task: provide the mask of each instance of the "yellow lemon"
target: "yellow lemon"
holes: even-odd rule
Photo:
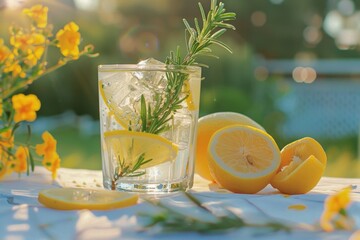
[[[100,210],[104,210],[127,207],[133,205],[137,204],[138,199],[138,195],[133,194],[124,192],[120,192],[104,190],[98,190],[75,188],[53,188],[40,191],[38,197],[38,201],[47,207],[60,210],[77,210],[81,209]]]
[[[209,142],[212,135],[218,130],[224,127],[235,124],[248,125],[266,131],[260,125],[250,118],[242,114],[233,112],[219,112],[204,116],[199,119],[198,124],[197,144],[196,151],[195,172],[207,180],[214,181],[210,173],[208,165],[208,158],[207,151]]]
[[[271,179],[276,173],[280,165],[280,151],[275,141],[270,135],[263,131],[250,126],[240,125],[232,125],[223,128],[215,132],[211,139],[208,147],[209,163],[210,172],[218,184],[227,189],[233,192],[240,193],[256,193],[268,185]]]
[[[113,159],[117,159],[121,161],[128,166],[133,166],[142,154],[146,160],[150,160],[144,164],[140,166],[140,169],[143,169],[158,165],[165,162],[173,160],[176,158],[178,151],[178,147],[176,146],[170,141],[158,135],[142,132],[136,132],[124,130],[114,130],[116,131],[105,132],[104,135],[107,151],[111,155]]]
[[[198,109],[200,96],[199,98],[200,90],[200,85],[198,81],[191,81],[185,80],[183,86],[183,92],[185,92],[187,94],[186,103],[188,110],[192,111]]]
[[[308,192],[315,187],[321,178],[325,170],[327,159],[326,153],[320,144],[314,138],[306,137],[286,145],[281,151],[281,165],[279,171],[271,181],[271,185],[279,190],[280,192],[288,194],[303,194]]]
[[[113,116],[117,123],[119,123],[124,129],[128,129],[130,125],[139,122],[139,118],[134,110],[126,105],[131,104],[125,101],[123,104],[125,94],[123,93],[126,88],[127,90],[127,82],[114,78],[110,78],[108,79],[99,81],[99,91],[101,98],[106,106],[108,107],[109,111],[109,117]]]

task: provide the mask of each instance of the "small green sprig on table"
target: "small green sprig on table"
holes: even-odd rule
[[[219,216],[213,212],[210,208],[207,207],[191,194],[185,191],[184,194],[190,202],[192,202],[196,208],[200,208],[210,215],[215,220],[208,221],[193,217],[179,211],[175,211],[171,207],[164,204],[157,200],[144,200],[151,204],[161,209],[156,214],[150,214],[140,213],[139,215],[146,218],[149,222],[140,230],[145,231],[155,227],[160,227],[161,232],[197,232],[203,234],[209,234],[239,229],[247,227],[261,229],[273,232],[282,231],[289,232],[292,228],[289,226],[278,222],[258,223],[249,223],[226,207],[222,208],[226,215]]]

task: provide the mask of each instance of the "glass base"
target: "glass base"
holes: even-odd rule
[[[138,183],[122,181],[120,182],[113,182],[109,180],[104,179],[104,184],[103,184],[105,188],[111,190],[122,191],[142,193],[152,194],[171,193],[181,191],[185,191],[191,188],[192,186],[192,180],[190,183],[188,179],[184,180],[164,183],[142,183],[136,182]]]

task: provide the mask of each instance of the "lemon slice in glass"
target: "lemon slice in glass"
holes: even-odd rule
[[[140,132],[136,132],[124,130],[117,130],[115,131],[105,132],[104,135],[106,145],[108,152],[112,158],[122,162],[128,166],[133,166],[142,154],[146,160],[150,160],[144,164],[140,166],[140,169],[143,169],[155,166],[174,159],[176,158],[178,151],[178,147],[170,141],[158,135],[148,133]]]
[[[199,96],[194,96],[193,93],[198,93],[201,91],[198,89],[193,89],[199,87],[195,84],[190,85],[190,83],[187,79],[186,81],[185,79],[183,87],[185,93],[189,94],[188,95],[186,99],[186,103],[188,110],[192,111],[197,109],[199,104],[199,103],[194,101],[197,99],[199,99]]]
[[[110,116],[113,115],[115,119],[123,128],[128,129],[131,124],[135,124],[139,122],[139,118],[135,112],[134,109],[130,108],[130,103],[125,101],[124,100],[122,95],[124,91],[126,82],[106,80],[100,80],[99,83],[99,92],[102,99],[106,106],[108,107]]]
[[[40,191],[38,197],[38,201],[47,207],[60,210],[78,210],[82,209],[97,210],[105,210],[118,208],[122,208],[137,204],[138,199],[138,195],[124,192],[120,192],[104,190],[87,189],[75,188],[52,188]]]

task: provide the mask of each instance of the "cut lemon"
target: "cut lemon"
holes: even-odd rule
[[[113,115],[115,120],[125,129],[128,129],[130,125],[134,125],[140,121],[139,118],[133,109],[130,108],[130,103],[126,102],[126,100],[123,104],[124,98],[127,94],[124,94],[124,92],[127,87],[127,83],[118,79],[112,78],[105,80],[99,80],[99,89],[100,95],[105,105],[108,107],[110,116]]]
[[[188,94],[187,99],[186,97],[186,102],[188,110],[192,111],[198,108],[199,104],[199,96],[193,94],[199,94],[200,92],[200,85],[199,81],[192,81],[192,83],[191,83],[187,80],[184,81],[183,89],[184,87],[184,92]]]
[[[218,130],[224,127],[231,125],[238,124],[251,126],[265,131],[263,127],[250,118],[242,114],[233,112],[219,112],[204,116],[199,119],[198,124],[197,144],[196,153],[195,172],[204,178],[210,181],[214,181],[210,173],[208,165],[208,158],[207,151],[210,139],[213,134]]]
[[[117,131],[105,132],[104,136],[107,149],[112,158],[121,161],[128,166],[133,166],[142,154],[146,160],[150,160],[148,162],[140,166],[140,169],[143,169],[158,165],[165,162],[170,161],[175,159],[177,155],[178,149],[172,142],[158,135],[147,133],[141,132],[137,132],[122,130],[115,130]]]
[[[269,183],[271,178],[275,175],[280,165],[280,152],[278,146],[272,137],[264,131],[249,126],[239,125],[232,125],[219,130],[211,137],[208,149],[209,159],[209,166],[211,174],[218,184],[227,189],[233,192],[240,193],[255,193],[261,190]]]
[[[327,159],[325,151],[320,144],[314,138],[306,137],[286,145],[281,151],[281,166],[279,171],[271,181],[271,185],[279,190],[280,192],[288,194],[303,194],[308,192],[315,187],[321,178],[325,170]]]
[[[104,210],[127,207],[136,204],[138,200],[138,195],[133,194],[124,192],[120,192],[104,190],[98,190],[75,188],[53,188],[40,191],[38,197],[38,201],[47,207],[60,210],[78,210],[82,209],[99,210]]]

